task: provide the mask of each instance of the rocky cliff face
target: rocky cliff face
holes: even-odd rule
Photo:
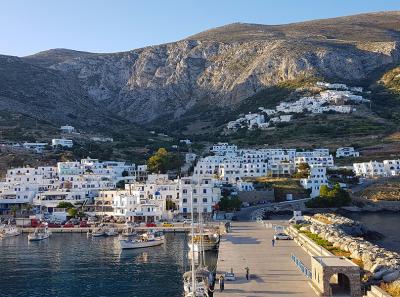
[[[207,31],[178,42],[148,47],[121,53],[105,54],[95,54],[62,50],[53,50],[20,59],[25,63],[32,64],[77,82],[77,86],[87,97],[99,107],[116,114],[132,122],[143,123],[149,122],[159,117],[168,115],[172,119],[177,119],[187,111],[198,105],[233,107],[266,87],[271,86],[283,81],[316,76],[321,78],[359,83],[369,79],[376,71],[399,63],[400,19],[400,12],[390,12],[278,26],[235,24]]]

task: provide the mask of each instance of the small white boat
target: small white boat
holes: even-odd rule
[[[118,230],[116,228],[112,227],[106,227],[104,233],[105,231],[105,235],[108,236],[114,236],[118,235]]]
[[[21,234],[21,233],[16,226],[10,225],[5,225],[0,228],[0,238],[5,238],[17,236]]]
[[[96,237],[105,236],[106,234],[104,227],[96,227],[98,228],[94,228],[91,233],[87,233],[94,237]]]
[[[121,249],[136,249],[141,248],[152,247],[161,245],[165,242],[165,238],[162,232],[157,232],[153,233],[147,233],[143,234],[138,238],[130,240],[128,239],[123,239],[119,240]]]
[[[43,228],[36,228],[34,232],[29,234],[28,235],[28,240],[31,241],[39,241],[44,240],[50,237],[51,233],[51,231],[49,231],[47,227]]]

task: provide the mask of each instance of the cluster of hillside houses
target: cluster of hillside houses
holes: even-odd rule
[[[357,104],[371,102],[357,94],[364,90],[360,87],[348,87],[343,84],[332,84],[318,81],[316,85],[321,91],[316,95],[308,97],[303,97],[295,101],[282,102],[273,109],[267,109],[263,107],[258,107],[259,111],[255,113],[250,113],[227,124],[227,129],[236,131],[241,128],[246,128],[250,130],[255,129],[266,129],[278,123],[284,123],[291,122],[295,114],[318,114],[330,112],[339,113],[350,113],[356,110],[354,106]]]
[[[27,141],[20,143],[12,143],[10,146],[14,148],[20,148],[38,153],[42,153],[48,148],[56,148],[60,147],[65,148],[72,148],[74,145],[74,141],[65,137],[70,137],[73,135],[80,135],[77,131],[74,126],[68,125],[64,125],[60,127],[61,138],[55,138],[51,139],[51,143],[45,142],[27,142]],[[95,142],[113,142],[113,138],[109,137],[97,136],[93,136],[88,139]]]
[[[48,166],[35,168],[23,167],[8,170],[4,181],[0,183],[0,214],[7,212],[14,206],[20,208],[24,205],[29,204],[42,211],[52,213],[60,202],[69,202],[76,205],[84,205],[88,211],[94,214],[121,216],[138,221],[153,221],[179,214],[186,215],[192,207],[189,195],[193,195],[193,210],[211,214],[214,206],[218,203],[221,195],[221,189],[216,186],[216,179],[205,177],[200,178],[186,177],[170,180],[167,175],[153,174],[148,174],[146,165],[137,166],[123,162],[109,161],[101,162],[96,159],[85,158],[78,162],[59,162],[56,167]],[[167,200],[172,202],[176,206],[168,209]]]
[[[381,162],[375,161],[356,163],[353,164],[353,169],[357,176],[372,178],[377,177],[385,177],[396,176],[400,175],[400,159],[396,159],[392,160],[385,160]]]
[[[35,168],[23,167],[8,170],[4,181],[0,182],[0,213],[9,212],[12,206],[20,207],[25,204],[30,204],[44,212],[52,212],[60,202],[69,202],[85,206],[88,212],[95,214],[121,216],[134,221],[153,221],[163,218],[168,219],[178,216],[184,217],[192,211],[212,214],[221,197],[221,189],[226,184],[230,184],[239,192],[255,191],[253,184],[246,179],[267,176],[289,176],[297,171],[299,164],[306,163],[310,166],[309,176],[300,180],[300,184],[310,191],[311,198],[319,195],[320,186],[328,184],[325,168],[334,167],[334,159],[328,149],[316,149],[308,151],[292,149],[271,148],[257,149],[240,149],[235,145],[224,143],[217,143],[211,149],[212,155],[200,158],[192,153],[186,153],[186,162],[195,164],[191,175],[171,179],[165,174],[148,174],[146,165],[137,165],[114,161],[104,161],[88,158],[73,162],[60,162],[55,166],[46,166]],[[339,148],[336,152],[337,157],[358,156],[358,152],[351,148]]]

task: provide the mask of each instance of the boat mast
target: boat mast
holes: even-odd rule
[[[192,296],[195,297],[196,295],[196,278],[194,256],[195,256],[194,249],[194,220],[193,201],[193,189],[191,189],[191,218],[192,216],[191,225],[191,233],[192,241],[191,239],[192,251],[191,267],[192,275]]]

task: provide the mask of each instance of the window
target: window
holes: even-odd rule
[[[193,201],[195,203],[197,203],[197,198],[194,198]]]
[[[208,199],[207,198],[203,198],[203,202],[206,203],[208,202]]]
[[[187,199],[185,198],[183,199],[182,200],[183,203],[187,203]]]
[[[183,194],[187,194],[187,189],[183,189]]]
[[[207,189],[203,189],[203,193],[206,194],[207,193]]]

